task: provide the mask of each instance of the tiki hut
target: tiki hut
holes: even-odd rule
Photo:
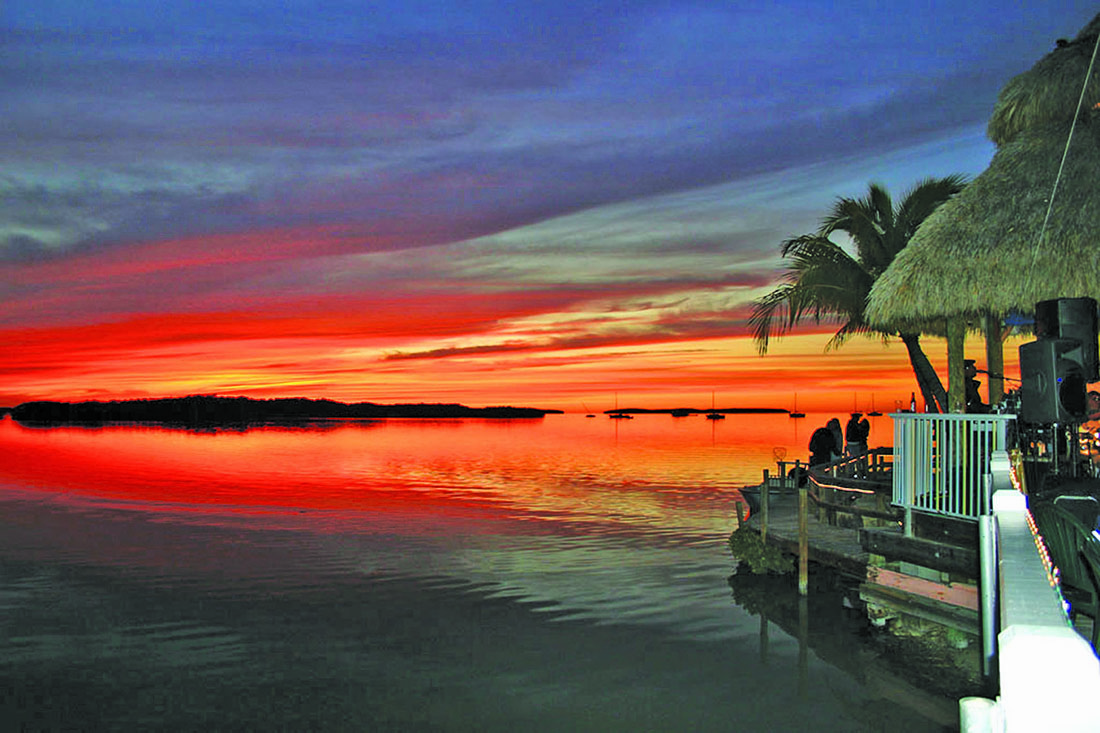
[[[872,324],[883,325],[899,321],[945,318],[955,325],[949,340],[950,384],[962,383],[962,335],[966,320],[973,327],[986,318],[987,340],[998,327],[987,320],[1012,311],[1032,312],[1035,302],[1052,298],[1100,295],[1100,62],[1093,64],[1100,23],[1099,14],[1071,41],[1059,41],[1056,48],[1028,71],[1014,78],[1002,90],[987,130],[998,149],[988,169],[928,217],[871,290],[866,316]],[[995,354],[990,350],[991,372],[999,352]]]
[[[867,316],[874,322],[888,322],[897,318],[923,319],[1031,310],[1037,301],[1059,297],[1097,296],[1100,291],[1100,109],[1089,113],[1096,121],[1076,129],[1045,229],[1044,224],[1069,125],[1054,125],[1023,133],[996,153],[988,169],[926,219],[909,243],[871,289]]]

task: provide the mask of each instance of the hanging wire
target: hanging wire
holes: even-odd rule
[[[1038,233],[1036,244],[1033,253],[1033,264],[1028,270],[1025,292],[1030,291],[1031,281],[1043,242],[1044,235],[1052,214],[1055,197],[1064,169],[1077,121],[1080,115],[1089,82],[1100,45],[1100,34],[1098,32],[1096,41],[1084,80],[1061,160],[1051,192],[1045,217]]]

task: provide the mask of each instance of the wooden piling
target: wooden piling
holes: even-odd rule
[[[767,540],[769,517],[769,473],[768,469],[763,469],[763,480],[761,488],[761,497],[760,502],[761,510],[760,537],[763,544],[767,545]]]
[[[799,537],[799,571],[798,583],[800,596],[806,596],[808,592],[808,491],[808,486],[800,486],[799,491],[798,513]]]

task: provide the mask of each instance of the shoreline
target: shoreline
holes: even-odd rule
[[[243,397],[225,397],[194,395],[182,398],[113,401],[107,402],[94,401],[74,403],[50,401],[40,401],[23,403],[11,409],[10,414],[17,422],[43,425],[68,424],[141,423],[179,425],[233,425],[267,423],[294,423],[330,419],[443,418],[537,419],[549,414],[561,414],[560,410],[505,406],[474,408],[459,404],[435,403],[397,404],[349,403],[301,398],[285,398],[262,400]]]

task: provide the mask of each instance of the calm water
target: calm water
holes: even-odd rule
[[[738,416],[719,422],[657,415],[622,421],[568,415],[532,421],[389,421],[195,432],[146,427],[35,429],[0,421],[0,721],[29,730],[532,730],[536,731],[937,730],[936,715],[902,684],[884,683],[838,603],[802,613],[809,635],[794,632],[788,590],[738,584],[724,540],[735,526],[736,487],[756,483],[778,447],[801,457],[810,433],[826,417]],[[871,438],[889,433],[889,418],[878,418]]]

